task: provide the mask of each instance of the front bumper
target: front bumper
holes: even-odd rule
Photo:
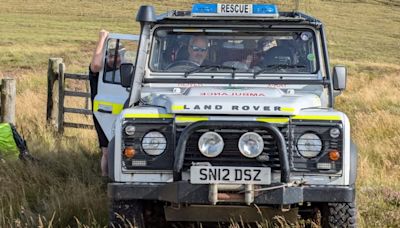
[[[174,203],[199,204],[212,204],[209,198],[210,190],[210,185],[198,185],[191,184],[187,181],[177,181],[179,182],[167,183],[151,183],[147,184],[143,183],[112,183],[108,184],[108,197],[117,200],[130,200],[134,199],[147,200],[156,200]],[[307,202],[353,202],[355,198],[355,191],[354,187],[348,186],[300,186],[298,187],[289,187],[279,188],[271,190],[261,191],[255,193],[253,203],[260,205],[286,205]]]

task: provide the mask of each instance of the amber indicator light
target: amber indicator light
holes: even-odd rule
[[[132,147],[127,147],[124,149],[124,153],[125,157],[129,158],[133,158],[135,156],[136,152],[134,148]]]
[[[329,156],[330,160],[335,161],[339,160],[340,156],[340,154],[337,150],[333,150],[329,152]]]

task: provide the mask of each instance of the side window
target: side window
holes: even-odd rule
[[[127,40],[117,39],[108,39],[104,63],[103,80],[105,83],[120,84],[121,80],[119,68],[122,63],[130,63],[135,64],[137,52],[138,41]]]

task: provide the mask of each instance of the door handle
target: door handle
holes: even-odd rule
[[[103,113],[107,113],[112,114],[112,111],[100,109],[99,109],[96,111]]]

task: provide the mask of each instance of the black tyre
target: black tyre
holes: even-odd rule
[[[356,221],[357,214],[356,205],[353,201],[352,203],[329,203],[323,206],[322,211],[322,227],[327,228],[331,228],[336,227],[340,228],[345,227],[349,227],[353,228],[357,227],[357,219]]]
[[[143,204],[141,201],[135,200],[118,201],[112,200],[109,213],[110,225],[109,227],[123,228],[128,227],[143,228],[145,227],[143,215]]]

